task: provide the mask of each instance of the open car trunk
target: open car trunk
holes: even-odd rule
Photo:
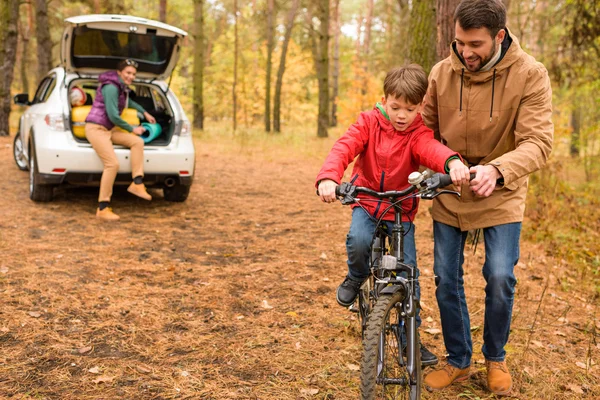
[[[173,116],[173,111],[166,97],[159,87],[151,84],[141,83],[133,83],[130,98],[141,106],[156,119],[156,123],[160,125],[161,129],[161,134],[151,141],[145,144],[147,146],[165,146],[169,145],[175,131],[175,120]],[[76,140],[83,143],[87,142],[84,132],[85,119],[96,95],[98,84],[97,79],[85,78],[73,80],[69,87],[69,91],[75,87],[82,88],[86,95],[86,100],[84,105],[79,107],[70,107],[69,118],[71,125],[71,130]],[[146,122],[138,112],[139,123]],[[125,120],[131,124],[135,122]]]

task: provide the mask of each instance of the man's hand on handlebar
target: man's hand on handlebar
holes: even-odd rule
[[[476,173],[476,177],[470,182],[470,186],[473,191],[476,194],[483,197],[487,197],[491,195],[497,184],[497,180],[501,177],[501,175],[497,168],[491,165],[478,165],[470,168],[470,172]]]
[[[320,182],[317,189],[321,200],[324,202],[329,203],[335,202],[337,199],[336,195],[335,190],[338,185],[336,182],[328,179],[325,179]]]
[[[449,173],[450,176],[454,185],[459,186],[464,183],[468,183],[470,178],[470,172],[468,167],[464,165],[460,159],[453,159],[448,163]]]

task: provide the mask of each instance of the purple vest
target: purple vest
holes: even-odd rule
[[[109,118],[107,114],[102,93],[102,88],[107,84],[114,84],[119,90],[118,106],[119,114],[121,114],[125,106],[129,89],[120,79],[116,71],[109,71],[100,75],[98,79],[99,85],[90,112],[86,118],[85,122],[95,123],[103,126],[110,130],[115,126]]]

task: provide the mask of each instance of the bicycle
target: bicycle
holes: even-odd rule
[[[336,189],[336,194],[343,205],[372,201],[383,201],[387,206],[381,215],[385,215],[389,209],[394,209],[395,219],[391,234],[383,228],[381,217],[377,221],[369,264],[370,275],[362,285],[358,297],[358,312],[362,330],[363,348],[360,370],[360,380],[361,400],[381,399],[419,399],[421,395],[422,371],[419,335],[416,323],[417,311],[420,307],[416,294],[418,278],[415,266],[404,263],[404,229],[402,225],[402,202],[414,198],[418,198],[431,200],[439,195],[447,193],[461,196],[458,192],[440,189],[452,183],[449,175],[437,174],[430,176],[430,170],[423,173],[413,172],[409,177],[409,187],[401,191],[377,192],[368,188],[355,186],[350,182],[340,184]],[[371,197],[358,197],[359,194],[366,194]]]

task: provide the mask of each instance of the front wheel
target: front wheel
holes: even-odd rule
[[[26,171],[28,168],[28,162],[24,150],[24,145],[21,134],[19,131],[14,138],[13,147],[13,154],[15,162],[18,168],[22,171]]]
[[[407,328],[401,315],[403,294],[398,292],[393,294],[384,294],[379,297],[368,319],[363,341],[363,351],[361,363],[360,388],[362,400],[389,399],[406,399],[415,400],[420,399],[422,378],[418,334],[414,330],[412,343],[416,343],[416,351],[407,351],[405,347],[407,332]],[[413,354],[412,360],[408,360],[407,353]]]

